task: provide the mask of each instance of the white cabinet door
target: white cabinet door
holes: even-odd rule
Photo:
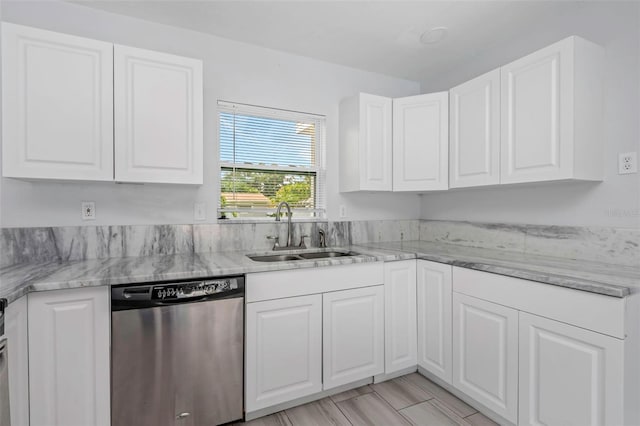
[[[520,312],[520,340],[519,425],[623,425],[624,401],[624,341],[580,328],[526,313]]]
[[[384,373],[384,328],[383,324],[384,312],[384,294],[383,285],[328,293],[323,294],[323,389],[327,390],[335,387],[379,374]]]
[[[448,92],[437,93],[393,99],[393,191],[417,191],[444,190],[448,189],[448,148],[449,144],[448,125]]]
[[[450,154],[449,165],[450,175],[449,186],[453,188],[458,187],[467,187],[499,184],[500,180],[500,69],[497,69],[464,83],[450,90]]]
[[[72,426],[110,426],[110,420],[110,299],[108,286],[32,293],[28,295],[29,363],[30,415],[31,426],[59,425]]]
[[[597,46],[579,37],[570,37],[502,67],[501,72],[501,183],[509,183],[569,179],[601,180],[603,172],[602,109],[602,50]]]
[[[246,401],[245,410],[250,412],[322,391],[321,363],[322,345],[322,295],[310,295],[247,304],[246,311],[247,318],[246,335]]]
[[[384,264],[385,275],[384,279],[385,343],[385,373],[388,374],[408,368],[417,366],[417,328],[416,305],[416,260],[407,260],[405,261],[389,262]]]
[[[20,178],[113,181],[113,44],[2,22],[2,52],[3,176]]]
[[[392,191],[392,102],[391,98],[361,93],[353,97],[345,99],[340,103],[340,118],[339,122],[340,142],[340,192],[365,191]]]
[[[518,311],[499,305],[453,292],[453,385],[461,391],[486,406],[513,423],[517,423],[518,397]]]
[[[143,182],[197,184],[203,184],[203,108],[202,61],[173,55],[129,47],[114,45],[114,100],[115,122],[115,180],[126,182]]]
[[[6,311],[5,326],[5,330],[8,341],[9,377],[10,411],[12,425],[29,425],[29,387],[28,342],[27,297],[23,297],[12,302],[8,307]]]
[[[418,330],[418,365],[448,383],[452,380],[452,285],[452,266],[424,260],[417,260],[417,296]]]
[[[360,124],[361,128],[360,139],[360,177],[363,190],[380,191],[390,191],[392,187],[391,157],[392,153],[392,101],[388,98],[365,94],[360,94]]]

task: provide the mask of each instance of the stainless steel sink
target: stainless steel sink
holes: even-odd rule
[[[281,254],[279,255],[267,255],[249,256],[249,258],[255,261],[264,262],[276,262],[285,261],[300,260],[304,259],[297,255],[289,255]]]
[[[325,251],[327,252],[304,253],[300,253],[299,256],[305,259],[309,259],[328,258],[338,257],[353,256],[358,255],[358,253],[351,252],[333,251]]]
[[[347,251],[324,251],[320,252],[305,252],[293,254],[284,254],[262,255],[247,255],[251,260],[261,262],[275,262],[290,261],[305,260],[329,258],[353,256],[357,256],[358,253]]]

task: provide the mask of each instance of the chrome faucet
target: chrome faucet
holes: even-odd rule
[[[292,223],[292,214],[291,209],[289,205],[286,201],[281,201],[277,207],[275,220],[279,222],[281,221],[280,217],[281,209],[283,205],[287,208],[288,219],[287,238],[286,247],[289,248],[293,246]]]
[[[326,237],[325,232],[323,229],[319,229],[319,245],[321,248],[325,248],[326,246]]]

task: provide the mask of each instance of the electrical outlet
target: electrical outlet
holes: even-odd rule
[[[204,203],[194,203],[194,220],[197,221],[202,221],[206,220],[206,204]]]
[[[81,216],[82,220],[95,220],[96,217],[95,202],[91,201],[82,201],[81,204]]]
[[[340,205],[339,209],[339,213],[341,218],[345,218],[347,216],[346,207],[345,205]]]
[[[619,154],[619,174],[630,174],[638,172],[637,163],[637,152],[629,152],[625,153]]]

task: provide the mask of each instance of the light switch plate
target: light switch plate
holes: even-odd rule
[[[95,202],[93,201],[82,201],[81,204],[81,216],[82,220],[95,220],[96,218]]]

